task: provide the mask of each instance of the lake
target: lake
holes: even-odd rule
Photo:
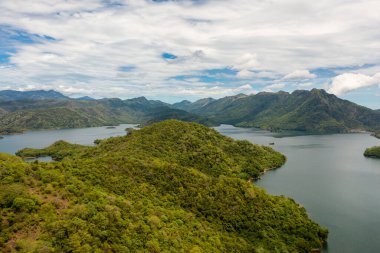
[[[214,128],[223,134],[236,139],[245,139],[254,143],[266,145],[273,142],[273,148],[287,155],[287,163],[281,168],[267,173],[255,184],[266,189],[269,194],[290,196],[305,207],[313,220],[329,229],[328,244],[324,252],[328,253],[355,252],[378,253],[380,248],[380,160],[365,158],[363,154],[365,148],[376,145],[380,145],[380,141],[368,134],[343,134],[325,135],[287,136],[287,134],[277,134],[255,129],[237,128],[227,125]],[[13,153],[22,148],[27,147],[41,148],[45,147],[58,140],[65,140],[76,144],[93,145],[94,139],[101,139],[125,134],[125,128],[137,126],[128,124],[124,124],[112,129],[101,127],[78,129],[31,131],[24,134],[7,136],[0,140],[0,152]]]
[[[113,128],[101,127],[97,127],[74,129],[45,130],[33,131],[29,131],[23,134],[19,134],[3,136],[4,138],[0,140],[0,152],[8,153],[13,154],[19,150],[26,147],[35,148],[43,148],[48,146],[56,141],[60,140],[64,140],[72,143],[86,145],[94,145],[93,141],[96,139],[102,139],[117,136],[125,135],[126,133],[125,128],[132,128],[138,126],[134,124],[122,124]]]
[[[223,125],[216,128],[219,132],[236,139],[245,139],[255,143],[266,145],[275,142],[274,149],[281,152],[287,156],[287,163],[282,167],[266,174],[255,184],[266,189],[268,193],[276,195],[284,195],[294,199],[305,207],[313,220],[329,229],[328,245],[324,251],[330,253],[353,252],[380,253],[380,160],[363,157],[364,148],[380,144],[380,140],[368,134],[344,134],[322,135],[294,136],[279,138],[274,138],[281,135],[260,130],[240,128],[236,128],[232,126]]]

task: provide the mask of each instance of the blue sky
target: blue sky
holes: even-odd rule
[[[372,108],[380,108],[380,30],[379,1],[369,0],[362,1],[326,0],[310,3],[299,0],[231,0],[227,1],[207,0],[156,1],[150,0],[38,0],[25,2],[21,0],[2,0],[0,4],[0,89],[32,90],[37,89],[54,89],[71,96],[115,97],[128,98],[140,96],[171,102],[187,99],[194,100],[205,97],[217,98],[240,93],[252,94],[263,91],[271,91],[322,88],[341,97]]]

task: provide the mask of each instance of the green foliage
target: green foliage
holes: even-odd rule
[[[13,200],[12,208],[13,208],[18,211],[23,211],[30,212],[36,209],[36,204],[34,200],[29,198],[17,197]]]
[[[170,120],[151,125],[127,135],[104,140],[94,147],[78,147],[65,143],[59,143],[59,149],[51,149],[50,155],[65,153],[62,162],[46,163],[41,162],[25,163],[16,157],[5,155],[0,157],[0,179],[3,183],[0,197],[1,205],[0,246],[2,251],[47,252],[234,252],[308,252],[313,248],[320,248],[327,237],[327,231],[309,219],[306,210],[288,198],[271,196],[238,175],[245,174],[254,177],[266,170],[281,166],[285,160],[284,156],[266,147],[254,145],[244,141],[235,141],[201,125]],[[4,179],[14,174],[13,180]]]
[[[24,158],[34,158],[46,156],[51,156],[54,160],[59,161],[63,159],[64,157],[71,156],[71,157],[78,153],[82,151],[89,150],[89,147],[76,144],[71,144],[67,142],[61,140],[56,142],[48,147],[43,149],[39,149],[25,148],[21,150],[20,150],[15,154],[17,155]]]
[[[297,90],[290,94],[286,92],[280,92],[276,93],[264,92],[249,96],[240,95],[213,100],[202,103],[182,104],[181,108],[200,115],[205,116],[218,123],[231,124],[243,127],[257,127],[274,131],[283,130],[290,130],[303,131],[317,133],[326,133],[347,132],[361,130],[379,130],[380,113],[345,100],[340,99],[333,95],[327,93],[323,90],[314,89],[310,91],[302,90]]]
[[[0,134],[7,134],[21,132],[26,130],[41,129],[80,128],[87,127],[111,125],[111,126],[123,123],[136,123],[149,124],[167,119],[180,119],[186,121],[192,121],[211,126],[213,122],[204,117],[183,111],[170,108],[169,105],[159,101],[148,100],[143,97],[126,100],[114,99],[90,100],[56,99],[50,100],[27,100],[1,101],[0,95]]]
[[[380,146],[374,146],[376,147],[368,148],[366,149],[364,153],[364,156],[369,157],[376,158],[380,158]]]

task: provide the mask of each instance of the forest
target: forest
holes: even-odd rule
[[[18,152],[19,157],[4,154],[0,154],[0,210],[1,214],[0,245],[3,252],[222,252],[308,252],[312,249],[321,248],[327,237],[328,231],[311,220],[304,208],[293,200],[282,196],[271,196],[251,182],[267,170],[279,168],[286,161],[286,157],[270,148],[252,144],[247,141],[236,141],[202,125],[172,120],[168,120],[147,126],[139,130],[130,131],[127,135],[103,140],[93,147],[80,146],[60,141],[45,149],[37,150],[25,149]],[[21,157],[40,156],[51,155],[57,161],[48,163],[36,161],[31,163],[24,162]]]

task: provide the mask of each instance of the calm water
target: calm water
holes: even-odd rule
[[[266,173],[256,184],[264,188],[270,193],[276,195],[285,195],[293,198],[307,209],[312,219],[329,229],[328,245],[324,252],[333,253],[346,253],[355,252],[376,253],[380,252],[380,160],[365,158],[362,154],[366,147],[380,145],[380,141],[368,134],[346,134],[298,136],[291,137],[275,138],[273,134],[260,130],[237,128],[230,126],[223,125],[215,128],[220,132],[236,139],[246,139],[255,143],[267,145],[274,141],[273,148],[285,154],[288,158],[287,162],[282,168]]]
[[[281,168],[267,173],[256,184],[266,189],[269,193],[277,195],[285,195],[293,198],[307,209],[312,219],[329,229],[328,248],[323,252],[334,253],[344,253],[357,252],[376,253],[380,252],[380,160],[365,158],[362,154],[366,147],[380,145],[380,140],[365,134],[343,134],[311,136],[295,136],[276,138],[274,134],[259,130],[252,129],[236,128],[232,126],[223,125],[216,128],[219,132],[236,139],[246,139],[255,143],[266,145],[274,141],[273,148],[285,154],[288,159],[286,164]],[[40,148],[45,147],[58,140],[64,140],[74,143],[92,145],[94,140],[125,134],[124,128],[136,126],[125,124],[112,129],[104,127],[99,127],[80,129],[33,131],[20,135],[5,136],[5,138],[0,140],[0,152],[14,153],[21,148],[28,147]]]
[[[43,148],[48,146],[56,141],[60,140],[64,140],[72,143],[86,145],[94,145],[93,142],[96,139],[102,139],[114,136],[126,135],[125,129],[130,127],[134,127],[137,125],[127,124],[122,124],[113,128],[109,129],[106,127],[98,127],[75,129],[48,130],[38,131],[30,131],[23,134],[12,135],[6,136],[2,139],[0,139],[0,152],[9,153],[13,154],[20,149],[27,147],[34,148]]]

